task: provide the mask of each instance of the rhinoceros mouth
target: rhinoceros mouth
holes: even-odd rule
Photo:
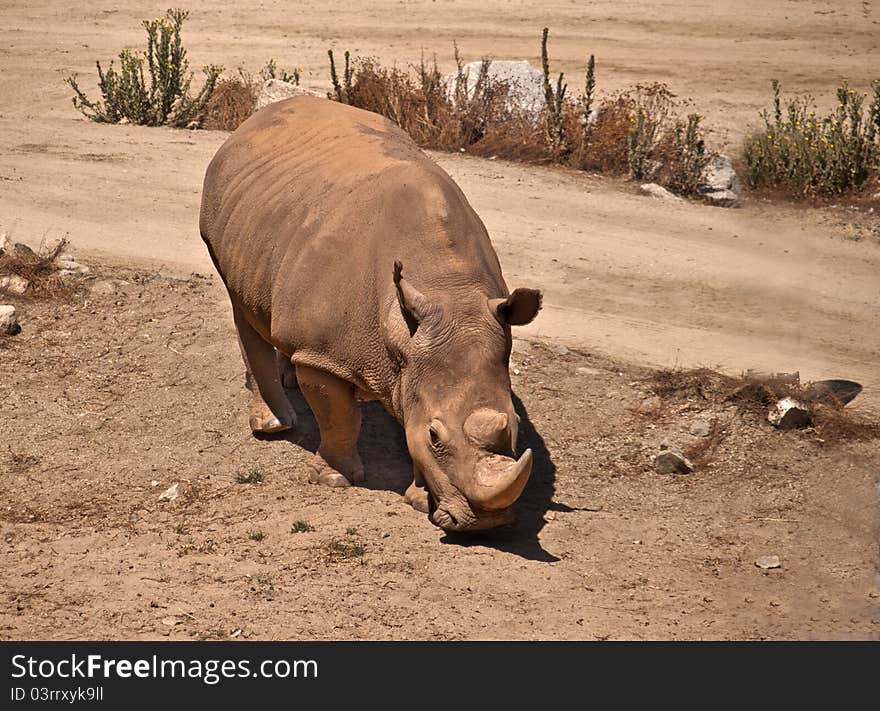
[[[447,532],[467,532],[484,530],[512,523],[514,519],[513,510],[509,507],[503,510],[481,511],[466,505],[464,507],[453,503],[446,505],[442,502],[438,505],[433,496],[429,494],[429,520],[436,526]]]

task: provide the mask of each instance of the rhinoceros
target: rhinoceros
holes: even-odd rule
[[[443,530],[462,531],[489,528],[512,521],[512,509],[533,469],[531,449],[515,459],[518,418],[512,403],[509,373],[511,326],[529,323],[541,309],[541,292],[527,287],[509,292],[486,228],[450,176],[420,150],[405,132],[379,115],[321,98],[297,97],[263,108],[240,126],[219,149],[206,171],[200,217],[200,232],[228,292],[246,370],[252,384],[249,425],[254,432],[274,432],[295,426],[295,414],[286,395],[277,357],[295,367],[296,379],[320,429],[320,443],[310,467],[309,482],[340,488],[364,481],[365,472],[356,447],[361,420],[358,400],[377,400],[402,424],[415,475],[403,498]]]

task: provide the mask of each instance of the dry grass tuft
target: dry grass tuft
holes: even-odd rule
[[[0,256],[0,276],[17,276],[29,282],[24,297],[57,298],[70,296],[75,291],[71,283],[58,274],[57,258],[61,255],[69,243],[64,238],[53,247],[36,251],[11,249]],[[7,293],[5,289],[0,288],[0,293]],[[22,295],[16,294],[20,299]]]

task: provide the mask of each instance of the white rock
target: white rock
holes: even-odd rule
[[[89,267],[79,264],[73,255],[63,253],[56,258],[55,263],[61,275],[66,276],[76,274],[85,274],[89,272]]]
[[[0,305],[0,334],[5,335],[17,335],[21,331],[15,307],[10,305]]]
[[[681,203],[682,199],[676,196],[669,191],[658,184],[654,183],[641,184],[640,189],[643,194],[672,203]]]
[[[180,496],[182,492],[181,485],[179,482],[176,482],[163,492],[159,497],[159,501],[172,501]]]
[[[669,449],[666,449],[657,454],[654,461],[655,469],[658,473],[665,474],[684,474],[693,472],[694,468],[692,463],[682,455]]]
[[[269,79],[264,81],[258,92],[255,109],[258,110],[273,103],[297,96],[312,96],[325,97],[326,95],[320,92],[312,90],[278,79]]]
[[[806,427],[811,424],[812,416],[810,409],[803,403],[791,397],[785,397],[780,400],[772,407],[768,413],[768,421],[776,427],[783,430]]]
[[[570,353],[570,350],[564,345],[560,345],[554,349],[557,354],[562,356],[566,355]]]
[[[581,366],[576,369],[576,374],[584,376],[590,376],[601,375],[602,371],[598,369],[585,366]]]
[[[494,60],[490,62],[487,75],[490,82],[506,81],[509,87],[508,99],[510,108],[517,107],[532,113],[538,113],[545,107],[544,77],[541,70],[533,66],[526,60]],[[465,77],[465,87],[470,96],[478,77],[482,64],[481,60],[463,64],[462,71]],[[451,97],[455,94],[457,74],[453,73],[445,77]]]
[[[4,290],[14,294],[24,294],[27,290],[29,284],[27,280],[17,275],[6,276],[0,277],[0,290]]]
[[[703,182],[698,186],[698,190],[706,201],[719,207],[737,207],[740,202],[741,188],[738,178],[730,160],[727,156],[717,154],[710,158],[704,173]]]
[[[0,233],[0,255],[12,249],[12,242],[8,234],[4,232],[5,233]]]
[[[764,555],[766,556],[761,556],[755,560],[755,565],[760,568],[765,569],[781,568],[781,562],[778,556],[774,555]]]

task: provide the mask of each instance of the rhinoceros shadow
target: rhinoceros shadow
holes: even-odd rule
[[[532,560],[551,562],[560,560],[542,548],[538,536],[545,523],[544,515],[549,509],[571,511],[569,507],[554,502],[556,468],[544,441],[529,418],[527,410],[519,397],[513,394],[514,407],[521,419],[518,440],[518,455],[528,447],[533,451],[533,470],[528,484],[516,505],[516,520],[513,524],[489,531],[464,534],[445,533],[440,542],[452,545],[490,547]],[[402,495],[412,480],[412,464],[407,451],[404,432],[400,425],[376,401],[362,404],[362,424],[358,447],[366,473],[366,480],[361,486],[369,489],[391,491]],[[296,430],[282,438],[313,452],[318,448],[319,434],[317,423],[299,390],[288,391],[288,396],[297,414],[298,422]]]

